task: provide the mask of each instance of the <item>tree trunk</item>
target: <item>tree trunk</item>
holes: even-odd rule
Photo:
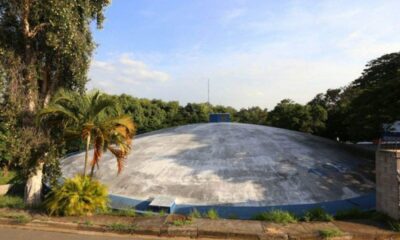
[[[42,186],[42,182],[43,168],[44,162],[40,162],[36,167],[30,177],[29,177],[25,186],[25,190],[24,199],[26,206],[33,207],[31,206],[36,206],[40,205],[42,198],[41,200]]]
[[[85,158],[84,167],[83,175],[86,176],[87,167],[88,161],[89,150],[90,144],[91,134],[89,133],[87,137],[86,148]]]

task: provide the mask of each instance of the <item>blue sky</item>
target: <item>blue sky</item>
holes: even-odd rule
[[[114,94],[126,93],[137,97],[156,98],[166,100],[177,100],[182,104],[189,102],[205,102],[207,98],[207,78],[211,83],[211,103],[233,106],[237,108],[255,106],[272,109],[281,99],[289,98],[300,103],[305,103],[318,93],[346,85],[359,76],[367,62],[386,53],[400,51],[400,1],[300,1],[228,0],[114,0],[106,11],[106,19],[103,30],[94,30],[94,39],[99,45],[93,57],[89,74],[91,80],[88,85],[88,89],[95,88]]]

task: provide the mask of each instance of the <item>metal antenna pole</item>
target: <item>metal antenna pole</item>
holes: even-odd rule
[[[210,104],[210,81],[208,78],[208,99],[207,102],[209,106]]]

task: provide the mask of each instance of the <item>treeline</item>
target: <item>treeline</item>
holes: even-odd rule
[[[385,55],[368,63],[361,76],[347,86],[336,89],[330,89],[323,93],[318,94],[306,104],[300,104],[286,98],[280,102],[270,111],[257,107],[244,108],[239,110],[226,106],[215,106],[204,103],[191,103],[181,106],[178,101],[166,102],[159,100],[140,99],[125,94],[111,97],[117,98],[123,111],[133,117],[138,129],[138,134],[163,128],[187,124],[208,122],[209,113],[226,112],[231,114],[232,121],[236,122],[266,125],[300,131],[343,141],[351,141],[372,140],[379,137],[383,123],[390,123],[400,119],[400,52]]]

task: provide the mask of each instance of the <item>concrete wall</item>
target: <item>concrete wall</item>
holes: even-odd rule
[[[377,151],[376,156],[376,208],[377,210],[386,214],[395,219],[400,219],[400,210],[399,206],[400,200],[400,193],[399,189],[400,185],[400,150],[392,150],[382,149]]]

